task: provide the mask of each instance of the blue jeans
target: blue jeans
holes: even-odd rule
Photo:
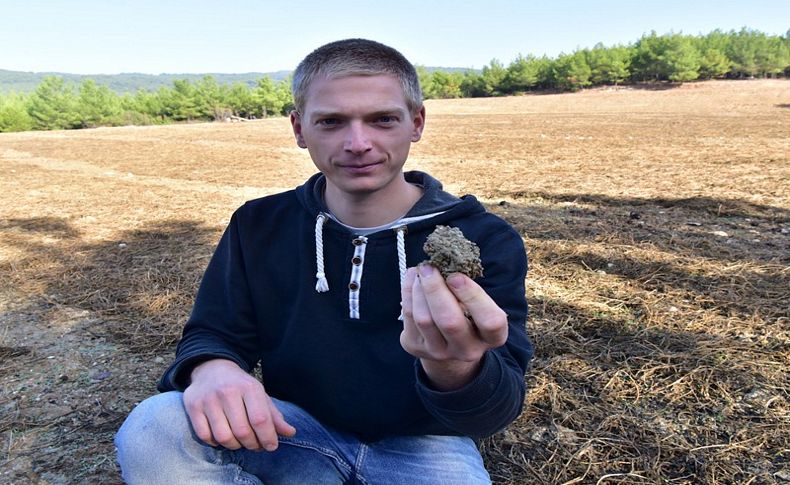
[[[361,442],[352,435],[325,427],[302,409],[288,402],[274,400],[285,419],[298,430],[293,438],[280,437],[280,445],[275,452],[225,449],[204,444],[194,435],[179,392],[168,392],[156,395],[142,402],[133,410],[120,429],[115,440],[123,478],[130,484],[226,484],[386,484],[465,485],[491,483],[475,444],[470,438],[450,436],[397,436],[370,443]]]

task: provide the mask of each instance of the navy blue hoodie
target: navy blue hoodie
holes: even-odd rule
[[[435,434],[464,435],[477,439],[496,433],[520,414],[525,394],[524,376],[533,351],[526,333],[527,304],[525,298],[526,255],[520,235],[498,216],[488,213],[473,196],[455,197],[443,191],[440,182],[421,172],[406,172],[407,181],[422,186],[425,194],[406,217],[432,213],[440,214],[408,224],[403,237],[406,265],[414,266],[428,258],[422,248],[427,237],[439,224],[457,227],[480,247],[484,276],[476,280],[509,316],[509,336],[505,345],[487,352],[478,377],[461,389],[443,393],[432,388],[417,359],[403,350],[400,344],[400,273],[396,230],[384,230],[360,238],[332,219],[317,224],[320,215],[328,212],[320,195],[325,179],[319,173],[294,190],[247,202],[234,213],[205,273],[173,363],[159,382],[159,391],[184,390],[193,366],[212,358],[230,359],[249,372],[260,360],[264,387],[271,396],[297,404],[325,424],[370,441],[393,435]],[[320,293],[316,288],[317,256],[323,264],[329,290]]]

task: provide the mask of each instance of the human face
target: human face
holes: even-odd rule
[[[424,123],[424,108],[415,114],[409,111],[401,85],[395,77],[386,75],[370,76],[351,76],[331,79],[321,78],[314,80],[309,87],[302,113],[291,113],[291,121],[298,146],[307,148],[314,163],[327,179],[327,194],[357,198],[372,194],[391,195],[396,198],[405,184],[402,169],[408,155],[411,143],[420,139]]]

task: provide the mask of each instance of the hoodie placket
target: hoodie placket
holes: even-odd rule
[[[348,296],[349,300],[349,317],[352,319],[360,319],[360,297],[362,277],[364,268],[365,256],[368,241],[368,237],[358,236],[351,240],[354,247],[354,254],[351,260],[351,274],[348,286],[349,292]]]

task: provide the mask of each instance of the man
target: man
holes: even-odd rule
[[[473,196],[458,198],[442,191],[439,182],[422,172],[402,172],[412,143],[421,138],[426,116],[414,67],[397,51],[374,41],[352,39],[324,45],[306,57],[296,69],[293,81],[295,109],[290,118],[297,145],[307,149],[319,172],[298,189],[245,203],[234,214],[207,269],[173,363],[159,383],[160,394],[144,401],[133,411],[115,438],[124,478],[130,483],[386,483],[466,484],[490,482],[474,441],[504,428],[520,413],[524,397],[524,373],[533,351],[525,330],[527,309],[524,293],[526,257],[520,236],[502,220],[486,212]],[[476,281],[458,273],[445,278],[425,261],[423,243],[437,225],[455,226],[480,247],[485,276]],[[262,382],[249,374],[260,363]]]

